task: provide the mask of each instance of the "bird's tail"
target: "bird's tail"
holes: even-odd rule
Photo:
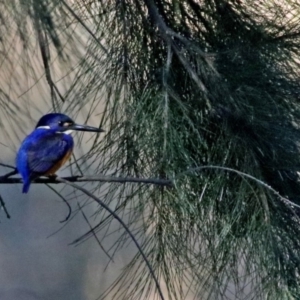
[[[23,188],[22,192],[25,193],[27,193],[28,192],[30,187],[30,183],[31,183],[29,179],[28,181],[24,181]]]

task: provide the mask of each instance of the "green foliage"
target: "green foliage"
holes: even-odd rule
[[[300,133],[298,128],[300,116],[299,103],[299,64],[300,44],[299,1],[171,0],[76,1],[71,7],[63,1],[20,1],[16,7],[25,6],[34,28],[48,38],[49,44],[63,57],[72,56],[72,50],[64,51],[60,35],[71,35],[67,23],[75,22],[87,31],[88,38],[85,55],[80,61],[76,78],[64,98],[71,103],[71,108],[97,104],[99,93],[107,95],[101,122],[109,128],[104,140],[93,145],[88,157],[83,157],[79,164],[89,158],[91,164],[97,165],[98,172],[140,177],[175,178],[175,188],[155,187],[132,184],[122,187],[115,183],[103,192],[100,185],[93,191],[108,203],[117,198],[117,210],[120,215],[127,213],[127,221],[139,239],[157,275],[166,285],[170,299],[185,299],[187,287],[197,299],[226,299],[232,290],[234,299],[299,299],[300,234],[298,208],[287,203],[260,184],[233,172],[218,170],[187,171],[205,165],[218,165],[238,170],[256,177],[269,185],[296,204],[300,205],[298,171]],[[106,295],[113,294],[116,299],[148,299],[154,283],[138,254],[119,279],[119,289],[110,291]],[[100,223],[96,231],[111,225],[100,210],[99,217]],[[115,246],[114,251],[125,246],[125,234]]]

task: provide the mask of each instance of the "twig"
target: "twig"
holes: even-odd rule
[[[68,221],[72,213],[72,209],[70,205],[66,199],[58,192],[52,187],[48,184],[46,184],[48,188],[49,188],[59,197],[60,197],[67,206],[68,208],[68,213],[65,219],[61,221],[60,222],[60,223],[64,223],[64,222]]]
[[[2,163],[0,163],[0,167],[1,166],[9,168],[16,170],[16,168],[14,166]]]
[[[169,77],[170,67],[172,60],[172,53],[171,44],[169,43],[168,47],[168,51],[166,65],[164,72],[163,80],[164,90],[164,109],[163,113],[164,125],[163,131],[164,129],[164,134],[163,153],[163,159],[165,160],[167,144],[167,135],[169,119],[168,113],[169,115],[169,95],[167,86]]]
[[[139,251],[149,270],[149,271],[155,282],[156,287],[161,299],[164,300],[164,297],[161,290],[158,280],[150,263],[147,258],[138,242],[127,226],[121,218],[107,205],[101,200],[95,196],[90,192],[84,188],[65,179],[64,178],[56,177],[57,182],[61,182],[71,186],[81,191],[85,194],[93,199],[101,206],[106,210],[120,223],[131,238],[134,243]]]
[[[54,105],[55,105],[55,95],[54,91],[56,92],[63,103],[66,102],[64,98],[57,87],[52,78],[50,64],[49,66],[50,58],[50,52],[49,45],[47,41],[47,36],[42,30],[40,24],[40,20],[36,20],[36,26],[39,45],[43,63],[44,65],[46,79],[49,85],[51,93],[52,100]]]
[[[174,51],[184,67],[185,67],[190,76],[194,81],[202,92],[206,94],[207,90],[204,84],[185,58],[180,52],[174,43],[170,36],[171,35],[173,35],[171,30],[166,24],[160,15],[158,10],[153,0],[144,0],[149,12],[149,14],[153,21],[157,26],[160,32],[163,39],[166,43],[171,45],[173,50]],[[208,105],[209,105],[209,103],[208,99],[204,99],[206,100]]]
[[[226,171],[235,173],[243,177],[245,177],[254,181],[270,191],[275,195],[285,202],[289,204],[298,208],[300,208],[300,205],[298,205],[283,196],[277,191],[269,185],[263,181],[253,176],[248,174],[231,168],[219,166],[215,166],[212,165],[208,166],[202,166],[189,169],[179,174],[178,177],[180,176],[191,172],[198,171],[205,169],[214,169]]]
[[[107,182],[130,183],[138,183],[158,185],[167,186],[172,186],[172,181],[168,180],[153,178],[146,178],[124,177],[119,177],[100,175],[95,175],[91,176],[76,176],[64,177],[63,179],[69,182]],[[7,178],[7,174],[3,176],[0,176],[0,184],[14,184],[23,183],[22,178]],[[59,184],[62,182],[57,180],[57,178],[38,178],[34,180],[33,179],[32,183],[40,184],[44,184],[48,183],[53,184]]]
[[[98,44],[103,51],[107,54],[109,54],[109,52],[102,44],[92,31],[89,28],[82,20],[74,11],[65,1],[62,1],[62,3],[70,13],[84,28],[93,38]]]
[[[0,203],[1,207],[4,211],[6,215],[6,216],[9,220],[11,218],[10,215],[7,210],[6,207],[5,203],[1,195],[0,196]]]
[[[93,227],[87,232],[74,240],[70,245],[77,244],[82,241],[87,239],[90,238],[91,234],[92,233],[96,232],[96,229],[100,229],[103,224],[110,219],[110,217],[109,215],[107,216],[97,224]],[[116,213],[121,209],[123,209],[126,205],[123,204],[126,203],[126,201],[125,200],[122,204],[118,205],[116,209],[113,211]]]
[[[0,178],[5,179],[9,177],[17,174],[18,172],[16,169],[2,176],[0,176]]]
[[[85,214],[82,208],[78,202],[77,204],[79,209],[84,219],[89,226],[90,227],[90,231],[96,240],[98,244],[103,251],[108,257],[110,260],[110,261],[114,262],[113,259],[106,250],[101,243],[99,239],[95,233],[94,229],[93,228]]]

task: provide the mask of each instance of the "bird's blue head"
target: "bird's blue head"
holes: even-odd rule
[[[80,125],[75,123],[71,118],[66,115],[59,113],[51,113],[43,116],[39,121],[36,126],[36,129],[40,128],[53,130],[57,132],[65,133],[69,133],[73,131],[81,131],[100,132],[104,132],[104,130],[100,128],[93,127],[85,125]]]

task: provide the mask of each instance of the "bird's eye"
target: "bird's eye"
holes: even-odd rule
[[[63,122],[62,126],[64,127],[68,127],[73,125],[73,123],[71,122]]]
[[[74,124],[72,122],[68,122],[67,120],[67,122],[63,121],[60,121],[59,124],[59,126],[66,127],[72,126]]]

